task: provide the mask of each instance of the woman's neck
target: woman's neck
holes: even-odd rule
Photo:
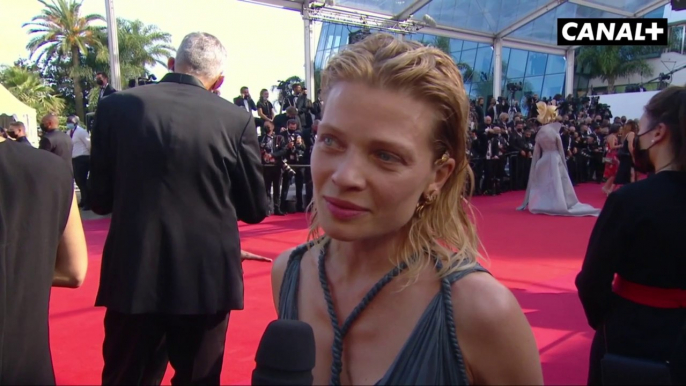
[[[664,171],[674,170],[674,158],[675,160],[674,154],[670,151],[659,151],[654,163],[656,172],[657,173]]]
[[[396,235],[379,238],[348,242],[336,240],[331,241],[328,251],[330,264],[335,271],[345,280],[354,280],[363,277],[369,277],[375,280],[384,275],[395,267],[391,257],[398,251],[397,247],[400,241],[398,235]]]

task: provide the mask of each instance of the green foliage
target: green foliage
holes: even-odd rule
[[[61,61],[67,58],[71,59],[71,65],[69,69],[69,77],[73,80],[76,112],[82,120],[85,119],[84,110],[82,84],[81,86],[82,71],[80,63],[81,57],[89,48],[99,48],[101,42],[97,39],[98,33],[104,28],[92,26],[92,22],[105,20],[102,16],[93,14],[85,16],[81,14],[82,1],[72,0],[38,0],[44,7],[40,14],[32,18],[31,22],[25,23],[23,27],[28,27],[28,32],[32,37],[26,47],[31,53],[31,58],[35,58],[37,63],[41,62],[45,65],[56,60]]]
[[[99,71],[109,73],[108,37],[105,28],[92,24],[105,19],[100,15],[82,15],[81,10],[82,0],[38,0],[45,8],[29,22],[24,25],[32,37],[26,47],[31,53],[30,60],[20,59],[14,65],[37,73],[62,101],[63,106],[62,111],[67,114],[76,112],[83,120],[85,113],[85,98],[88,102],[88,110],[95,111],[98,93],[94,80],[95,73]],[[139,20],[118,19],[118,39],[121,77],[124,84],[129,79],[150,75],[149,68],[157,64],[166,65],[166,60],[176,52],[171,45],[171,35],[152,25],[147,25]]]
[[[442,36],[436,36],[432,45],[436,48],[442,51],[448,55],[451,56],[451,42],[450,38]]]
[[[613,94],[617,78],[626,77],[640,73],[646,76],[652,76],[652,70],[645,59],[645,55],[649,53],[647,47],[633,46],[585,46],[580,49],[577,59],[579,65],[582,73],[586,73],[592,78],[599,78],[608,84],[607,91]]]
[[[171,45],[171,34],[161,31],[156,25],[145,25],[141,20],[128,20],[119,18],[117,22],[118,32],[118,42],[121,80],[124,84],[130,79],[136,79],[140,77],[146,77],[150,75],[148,68],[158,64],[166,67],[168,58],[175,56],[175,50]],[[99,34],[102,49],[89,51],[86,58],[87,65],[96,72],[101,71],[109,73],[109,56],[107,34],[103,32]]]
[[[7,66],[0,68],[0,83],[4,86],[18,99],[36,110],[38,119],[49,113],[53,113],[59,115],[63,114],[65,105],[64,100],[55,94],[52,88],[45,83],[37,73],[25,68],[16,65],[14,66]]]

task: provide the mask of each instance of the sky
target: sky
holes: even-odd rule
[[[304,25],[301,15],[296,12],[233,0],[113,0],[116,16],[127,19],[138,19],[147,24],[155,25],[172,36],[172,46],[177,47],[186,34],[197,31],[211,33],[222,41],[229,54],[228,65],[224,72],[225,80],[221,90],[223,98],[237,97],[241,86],[249,87],[254,98],[261,88],[270,89],[278,81],[294,75],[304,78]],[[43,6],[36,0],[0,0],[0,65],[10,65],[19,58],[29,58],[25,47],[30,38],[22,24],[41,12]],[[83,0],[82,14],[96,13],[105,16],[105,0]],[[158,67],[153,70],[158,79],[166,73],[166,68]],[[315,27],[313,50],[315,49],[320,27]],[[123,85],[128,81],[122,80]]]

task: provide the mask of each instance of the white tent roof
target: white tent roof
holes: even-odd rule
[[[2,85],[0,85],[0,114],[4,114],[14,116],[15,120],[23,122],[26,127],[27,136],[31,143],[37,146],[38,138],[36,115],[36,110],[20,101],[9,91]]]

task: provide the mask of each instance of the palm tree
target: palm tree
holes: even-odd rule
[[[591,78],[599,78],[607,83],[607,92],[613,94],[617,78],[628,77],[635,74],[641,74],[644,76],[652,76],[652,70],[644,58],[645,50],[643,47],[622,46],[585,46],[580,49],[577,61],[583,73],[588,73]]]
[[[118,41],[121,77],[125,80],[149,75],[148,69],[158,64],[163,66],[167,66],[167,59],[175,55],[175,49],[171,45],[171,34],[161,31],[156,25],[147,25],[139,20],[128,20],[119,18],[117,22],[118,32]],[[99,34],[102,48],[90,50],[86,59],[91,68],[103,71],[108,71],[109,67],[107,43],[107,35],[104,31]]]
[[[98,39],[98,32],[104,28],[91,25],[94,21],[104,21],[102,16],[94,14],[82,16],[81,12],[82,0],[37,0],[45,7],[41,13],[33,18],[31,22],[23,25],[30,28],[28,33],[35,36],[27,43],[27,48],[31,53],[31,59],[37,54],[36,61],[44,60],[46,64],[55,59],[61,60],[65,59],[70,60],[70,75],[73,81],[77,115],[85,121],[83,97],[83,91],[81,81],[84,70],[81,64],[81,56],[87,52],[89,47],[100,47],[102,43]]]
[[[0,69],[0,83],[4,86],[18,99],[24,103],[36,109],[39,118],[49,113],[60,115],[63,111],[65,106],[64,100],[55,95],[53,89],[44,83],[42,79],[34,72],[29,69],[16,66],[5,66]]]

